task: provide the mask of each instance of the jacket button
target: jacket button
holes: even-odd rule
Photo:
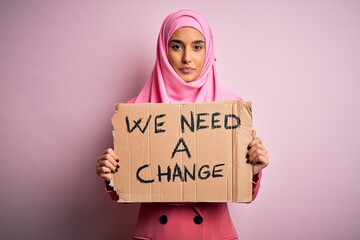
[[[197,215],[198,216],[195,216],[193,220],[194,220],[194,223],[198,225],[202,223],[203,222],[203,218],[201,216]]]
[[[162,224],[166,224],[168,220],[167,216],[166,215],[162,215],[159,220],[160,220],[161,225]]]

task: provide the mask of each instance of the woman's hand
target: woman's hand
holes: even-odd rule
[[[248,163],[252,164],[253,168],[253,175],[254,175],[258,174],[261,170],[269,165],[268,151],[265,148],[260,138],[256,136],[256,131],[252,129],[251,137],[252,135],[253,140],[250,142],[248,147],[247,162]]]
[[[118,158],[113,150],[114,149],[109,148],[104,151],[104,152],[98,159],[97,161],[96,170],[97,175],[101,177],[107,181],[111,181],[111,173],[114,173],[118,171],[119,166],[118,162],[119,162]]]

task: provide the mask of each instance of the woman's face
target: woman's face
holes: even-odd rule
[[[205,39],[203,35],[197,30],[193,28],[189,27],[184,27],[175,31],[171,37],[169,41],[168,48],[168,56],[169,62],[172,67],[182,80],[186,82],[191,82],[197,79],[200,75],[202,71],[205,61],[206,54],[205,47]]]

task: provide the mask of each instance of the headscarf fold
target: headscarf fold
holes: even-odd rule
[[[229,92],[218,86],[216,79],[215,59],[213,37],[211,30],[206,20],[200,15],[194,11],[186,9],[172,13],[165,18],[162,24],[158,38],[156,57],[156,62],[154,68],[150,77],[139,94],[135,99],[134,103],[162,103],[185,102],[208,102],[220,100],[234,100],[239,98],[236,94]],[[206,57],[203,69],[199,77],[194,81],[188,83],[181,79],[172,67],[169,62],[167,54],[169,41],[173,33],[181,27],[191,27],[198,30],[204,36],[205,40]]]

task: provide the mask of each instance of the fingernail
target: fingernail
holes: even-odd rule
[[[120,167],[118,163],[116,167],[119,168]]]
[[[249,154],[247,154],[246,156],[247,160],[249,158]]]
[[[119,159],[116,159],[116,162],[119,163]]]
[[[113,170],[110,172],[115,173]]]
[[[247,160],[246,163],[250,163],[250,160]]]
[[[115,172],[118,172],[118,169],[116,169]]]
[[[247,150],[250,150],[250,146],[249,147],[248,145]]]

